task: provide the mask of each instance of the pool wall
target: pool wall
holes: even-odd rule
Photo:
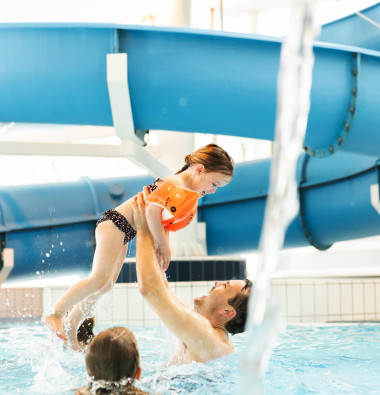
[[[288,323],[315,323],[369,321],[380,321],[380,276],[352,277],[342,277],[279,278],[272,281],[274,295],[281,308],[282,314]],[[97,324],[118,325],[131,325],[154,326],[161,323],[141,297],[136,283],[117,283],[111,292],[104,296],[99,302],[96,314],[96,320]],[[48,311],[63,294],[69,286],[50,286],[52,287],[18,288],[0,288],[0,319],[7,320],[12,319],[39,320],[42,314]],[[171,285],[176,294],[191,305],[194,297],[206,294],[215,282],[212,281],[174,282]]]

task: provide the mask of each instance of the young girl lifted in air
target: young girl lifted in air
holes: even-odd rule
[[[229,154],[216,144],[210,144],[186,156],[183,168],[175,174],[163,179],[158,179],[148,187],[151,193],[148,197],[147,220],[149,227],[156,242],[161,264],[164,270],[168,268],[171,257],[168,235],[168,230],[175,231],[181,229],[192,221],[197,208],[197,202],[199,198],[214,192],[219,188],[228,184],[232,177],[234,169],[234,163]],[[70,347],[77,351],[82,351],[77,340],[77,329],[83,320],[93,307],[100,296],[110,290],[116,281],[126,257],[128,242],[134,238],[136,234],[133,223],[131,198],[114,209],[109,210],[102,215],[96,225],[95,235],[96,243],[92,272],[89,277],[73,285],[56,304],[52,313],[44,317],[44,321],[57,336],[68,341]],[[66,326],[64,323],[66,315],[70,310]]]

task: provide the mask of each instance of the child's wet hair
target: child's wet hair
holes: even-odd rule
[[[87,372],[94,380],[117,381],[126,378],[134,379],[140,363],[140,357],[136,339],[132,332],[128,329],[124,327],[112,327],[98,333],[87,348],[85,356],[86,368]]]
[[[175,174],[179,174],[185,171],[192,166],[198,164],[202,164],[204,167],[207,173],[215,172],[216,173],[220,173],[232,177],[233,175],[235,165],[233,160],[225,150],[216,144],[211,143],[197,150],[190,154],[185,157],[185,165]]]

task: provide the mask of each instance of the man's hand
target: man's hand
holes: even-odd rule
[[[145,193],[145,187],[144,190],[144,196],[142,192],[140,192],[135,196],[132,199],[133,222],[135,226],[136,231],[142,230],[146,231],[150,231],[146,220],[145,210],[146,212],[146,205],[144,197]]]

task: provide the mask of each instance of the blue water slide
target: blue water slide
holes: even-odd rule
[[[106,54],[124,52],[128,53],[128,78],[135,129],[150,129],[213,133],[273,140],[276,109],[277,80],[281,40],[249,35],[176,29],[112,25],[21,24],[1,24],[0,29],[0,121],[68,124],[113,125],[106,79]],[[297,172],[301,205],[299,213],[287,230],[285,247],[313,245],[322,251],[335,242],[380,234],[380,217],[371,203],[370,186],[379,184],[380,135],[378,131],[380,100],[380,57],[374,46],[349,46],[344,43],[319,42],[314,44],[315,62],[311,95],[311,106],[305,142],[306,153],[300,157]],[[90,180],[86,178],[74,183],[35,186],[5,187],[0,188],[0,246],[15,250],[15,266],[12,276],[39,271],[49,272],[90,268],[94,247],[94,226],[101,213],[133,195],[153,180],[149,177],[135,177],[126,179]],[[206,222],[208,253],[213,254],[243,253],[257,249],[268,191],[270,160],[239,164],[232,182],[216,194],[202,199],[199,206],[199,219]]]
[[[360,11],[360,15],[354,13],[348,16],[329,23],[324,25],[317,40],[320,41],[350,46],[356,46],[362,48],[366,48],[378,51],[380,50],[379,29],[375,24],[380,25],[380,5],[379,3],[364,10]]]
[[[377,158],[344,152],[340,152],[323,160],[303,154],[298,161],[297,174],[299,188],[300,208],[299,213],[288,228],[284,244],[285,248],[312,245],[318,249],[325,250],[335,242],[360,238],[380,234],[380,215],[370,203],[370,186],[380,184],[380,162]],[[209,254],[223,254],[252,251],[258,247],[268,192],[270,160],[241,163],[229,185],[214,195],[208,195],[201,200],[199,211],[199,219],[207,222],[207,243]]]
[[[98,180],[84,178],[77,182],[43,185],[4,187],[0,188],[0,233],[1,241],[5,247],[15,249],[15,265],[11,277],[33,272],[56,273],[77,270],[88,270],[91,264],[95,246],[94,233],[95,224],[101,213],[134,195],[153,180],[148,176]],[[311,245],[323,250],[335,242],[380,234],[380,216],[371,204],[369,197],[369,187],[380,183],[380,162],[374,157],[340,152],[322,161],[304,154],[298,161],[298,179],[301,210],[288,229],[284,247],[297,247]],[[255,251],[258,246],[268,188],[270,159],[239,164],[231,183],[214,195],[208,195],[199,201],[199,220],[206,222],[207,246],[209,255],[232,254]],[[133,241],[130,254],[134,256],[135,246]]]
[[[251,35],[181,29],[113,25],[15,24],[0,24],[0,51],[2,58],[0,65],[0,122],[22,122],[103,125],[113,125],[106,80],[106,57],[107,53],[124,52],[128,53],[128,78],[135,129],[149,129],[212,133],[273,140],[276,108],[277,80],[281,40]],[[380,135],[377,128],[380,120],[380,80],[379,76],[380,64],[379,52],[364,48],[328,43],[316,43],[314,47],[315,61],[311,94],[311,105],[305,145],[309,154],[318,157],[328,156],[340,149],[372,156],[380,156]]]
[[[152,183],[152,177],[130,177],[126,179],[109,179],[101,181],[93,181],[87,178],[83,178],[77,182],[52,184],[0,187],[0,241],[3,247],[14,249],[14,266],[10,277],[17,277],[25,274],[38,272],[48,274],[78,271],[88,271],[91,266],[95,246],[94,231],[96,222],[102,213],[110,208],[115,207],[123,201],[141,191],[142,186]]]

